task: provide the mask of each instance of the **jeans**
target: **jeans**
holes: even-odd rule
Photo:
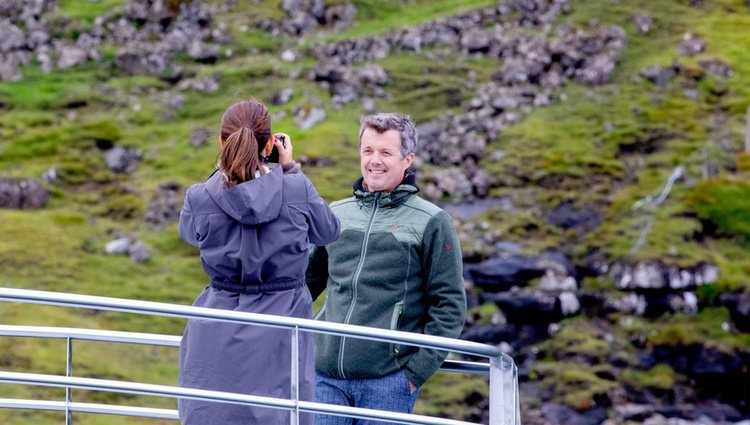
[[[406,413],[411,413],[419,394],[419,389],[411,393],[409,387],[409,380],[403,368],[395,373],[378,378],[364,379],[351,379],[345,380],[335,379],[316,371],[315,397],[317,402]],[[391,423],[347,417],[317,414],[315,418],[315,425],[387,425]]]

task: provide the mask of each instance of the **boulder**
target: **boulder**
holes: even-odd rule
[[[742,292],[740,293],[724,293],[719,296],[719,303],[728,309],[731,317],[737,329],[743,332],[750,333],[750,293],[746,292]]]
[[[36,209],[43,208],[46,204],[49,198],[49,193],[39,181],[27,179],[0,179],[0,208],[17,209]]]
[[[506,291],[515,286],[527,286],[530,280],[543,276],[546,270],[538,266],[536,259],[518,255],[508,255],[508,256],[493,258],[486,260],[478,264],[465,267],[465,274],[477,286],[491,292]]]
[[[105,161],[108,168],[117,173],[132,173],[136,169],[138,164],[143,157],[142,152],[134,148],[117,146],[105,152]]]

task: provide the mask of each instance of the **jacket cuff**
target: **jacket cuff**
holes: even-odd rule
[[[285,174],[301,173],[301,166],[298,162],[294,161],[284,164],[280,164],[284,173]]]
[[[430,376],[428,375],[426,376],[422,375],[421,371],[416,371],[411,369],[409,363],[405,366],[407,378],[418,388],[421,388]]]

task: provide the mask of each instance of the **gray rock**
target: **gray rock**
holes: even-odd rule
[[[690,268],[667,267],[656,263],[639,263],[632,265],[615,263],[610,269],[610,273],[619,288],[633,290],[664,289],[681,290],[690,289],[715,282],[718,278],[718,268],[710,264],[703,264]]]
[[[302,130],[306,130],[312,127],[326,118],[326,114],[324,110],[320,108],[313,106],[314,107],[304,108],[306,107],[300,108],[296,113],[294,119],[295,124]]]
[[[699,65],[705,70],[716,75],[724,78],[728,78],[732,76],[734,72],[730,66],[722,61],[717,59],[713,59],[711,60],[705,60],[699,61]]]
[[[219,48],[217,45],[209,44],[195,38],[190,44],[187,51],[190,57],[198,62],[208,64],[216,63],[219,55]]]
[[[119,237],[107,243],[104,248],[105,253],[109,255],[116,255],[125,254],[129,251],[131,244],[131,239],[128,237]]]
[[[491,46],[491,36],[487,31],[480,28],[473,28],[464,32],[461,36],[460,43],[463,50],[469,53],[488,53]]]
[[[139,240],[137,240],[130,245],[127,252],[129,257],[134,261],[138,263],[144,263],[151,259],[151,254],[149,250],[143,242]]]
[[[575,292],[578,288],[575,278],[567,275],[567,273],[560,273],[547,268],[539,283],[539,289],[546,292],[558,293],[565,291]]]
[[[282,105],[289,102],[293,95],[293,88],[285,88],[277,91],[270,97],[269,102],[274,105]]]
[[[361,68],[358,74],[359,79],[360,83],[367,86],[372,85],[386,85],[390,80],[387,73],[383,67],[377,64],[372,63],[368,63]]]
[[[563,229],[575,229],[583,233],[591,231],[600,226],[604,220],[602,213],[594,208],[587,206],[576,206],[574,202],[570,201],[563,201],[552,209],[546,216],[547,221],[554,225]]]
[[[420,52],[422,44],[422,38],[418,30],[414,29],[406,29],[398,39],[397,43],[403,50],[407,51]]]
[[[202,77],[204,78],[192,79],[184,80],[179,83],[177,87],[181,90],[186,90],[190,89],[195,90],[200,92],[211,93],[215,92],[219,89],[220,85],[220,74],[214,74],[213,75]]]
[[[16,62],[9,58],[0,56],[0,81],[8,81],[12,82],[22,80],[22,75],[20,71]]]
[[[286,49],[282,51],[280,55],[280,59],[285,62],[293,62],[297,60],[301,55],[301,53],[300,53],[294,49]]]
[[[57,50],[57,55],[58,59],[57,63],[57,67],[61,69],[68,69],[85,63],[88,59],[88,52],[84,49],[77,46],[60,46]]]
[[[49,198],[49,193],[39,181],[27,179],[26,180],[18,179],[0,179],[0,208],[19,209],[36,209],[43,208],[46,204]]]
[[[474,283],[478,287],[482,287],[489,291],[507,291],[513,286],[526,286],[533,279],[543,276],[546,270],[538,266],[536,259],[518,255],[509,255],[501,257],[489,259],[471,267],[467,266],[465,270],[467,275]]]
[[[677,74],[675,68],[672,66],[668,67],[664,67],[657,65],[653,65],[643,69],[639,74],[652,83],[659,85],[665,85],[671,82],[675,78]]]
[[[589,410],[583,413],[580,413],[566,406],[552,403],[543,403],[541,409],[543,416],[551,423],[557,425],[600,425],[607,417],[607,413],[606,409],[600,407]]]
[[[170,95],[167,100],[166,105],[170,112],[176,112],[180,111],[184,108],[184,104],[185,96],[181,94],[176,94],[174,95]]]
[[[354,23],[357,11],[356,7],[350,3],[346,3],[344,4],[334,5],[325,10],[325,22],[330,25],[334,26],[335,30],[342,30],[351,27]]]
[[[653,20],[651,16],[642,14],[638,14],[633,18],[633,22],[636,28],[640,33],[645,34],[649,32],[653,24]]]
[[[608,82],[614,70],[616,62],[616,58],[609,54],[598,54],[586,60],[582,68],[576,70],[575,77],[576,81],[582,84],[595,86],[598,85],[602,85]]]
[[[702,37],[688,32],[683,35],[680,42],[678,47],[678,51],[682,54],[688,56],[692,56],[696,55],[705,51],[705,42]]]
[[[738,293],[724,293],[719,296],[719,303],[728,309],[731,317],[737,329],[743,332],[750,332],[750,293],[746,292],[742,292]]]
[[[137,167],[138,163],[143,157],[142,152],[134,148],[125,148],[120,146],[116,146],[105,153],[105,160],[108,168],[118,173],[132,173]]]
[[[212,130],[202,127],[197,127],[192,129],[189,138],[189,142],[192,146],[199,147],[204,146],[209,142],[209,137],[213,134]]]
[[[26,46],[26,42],[24,32],[15,25],[8,19],[2,19],[0,22],[0,53],[6,53],[24,48]]]
[[[334,85],[331,90],[333,105],[344,105],[353,102],[361,96],[362,86],[357,83],[347,81]]]
[[[560,309],[563,316],[569,316],[577,314],[581,308],[580,303],[576,295],[572,292],[567,291],[561,293],[558,298],[560,305]]]

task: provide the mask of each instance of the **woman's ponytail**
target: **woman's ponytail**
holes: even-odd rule
[[[252,179],[256,177],[256,173],[265,174],[259,156],[259,147],[253,131],[246,127],[242,127],[233,133],[226,139],[221,153],[219,162],[221,170],[227,178],[228,185],[232,187],[238,184]]]
[[[260,154],[271,135],[270,119],[267,108],[258,101],[252,100],[237,103],[228,108],[222,119],[221,133],[222,147],[219,162],[220,171],[227,177],[227,184],[231,187],[255,178],[257,174],[265,174],[265,170],[260,160]]]

